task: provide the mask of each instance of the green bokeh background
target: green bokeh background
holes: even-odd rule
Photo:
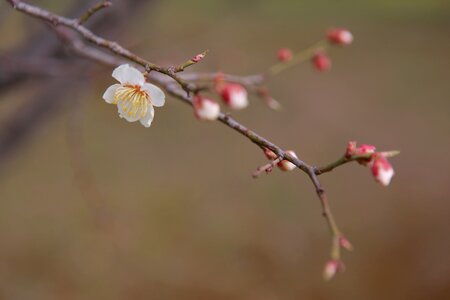
[[[322,177],[338,222],[355,247],[355,252],[343,254],[348,270],[330,282],[322,282],[321,271],[328,254],[330,240],[312,185],[302,172],[281,173],[277,170],[255,181],[249,174],[266,159],[252,143],[220,124],[197,122],[189,107],[170,97],[163,108],[157,110],[151,130],[119,119],[114,107],[105,104],[101,97],[105,88],[113,82],[110,69],[104,68],[86,78],[90,83],[87,89],[66,95],[79,101],[48,121],[3,167],[0,180],[0,299],[250,299],[266,300],[287,299],[450,299],[450,156],[450,2],[437,0],[365,1],[185,1],[165,0],[133,17],[116,40],[150,60],[168,65],[210,48],[209,57],[191,70],[200,71],[221,70],[228,73],[249,74],[261,72],[275,61],[275,52],[281,47],[302,49],[317,41],[328,27],[346,26],[354,33],[355,41],[351,47],[332,49],[333,69],[328,73],[317,73],[306,63],[277,76],[268,84],[272,93],[284,106],[282,112],[273,112],[253,96],[249,109],[232,114],[240,121],[283,147],[294,149],[302,159],[313,164],[325,164],[339,157],[349,140],[375,144],[382,150],[399,149],[403,154],[392,159],[396,172],[391,187],[384,188],[375,183],[367,169],[355,164],[347,165]],[[27,29],[39,23],[12,11],[5,3],[1,3],[0,51],[4,51],[27,37]],[[0,121],[39,86],[31,82],[28,89],[13,89],[0,95]],[[84,191],[73,167],[80,150],[93,179],[95,190]],[[69,122],[74,111],[78,111],[83,146],[76,150],[70,142]],[[115,225],[102,232],[92,223],[93,209],[98,205]],[[44,7],[63,13],[67,1],[33,1]]]

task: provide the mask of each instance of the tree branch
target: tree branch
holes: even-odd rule
[[[239,76],[216,73],[197,74],[193,73],[176,75],[180,72],[199,61],[197,56],[180,65],[164,68],[141,57],[113,41],[105,39],[97,35],[82,25],[91,16],[102,8],[107,1],[103,1],[89,10],[79,19],[71,19],[60,16],[38,7],[30,5],[18,0],[4,0],[11,4],[14,8],[23,13],[50,23],[63,42],[68,45],[78,54],[89,59],[112,66],[117,66],[125,60],[132,62],[144,68],[147,72],[147,78],[157,83],[171,95],[185,103],[193,106],[192,94],[202,88],[195,82],[212,80],[220,74],[225,80],[239,83],[252,87],[258,87],[268,76],[276,74],[310,57],[316,47],[325,47],[324,42],[296,54],[291,62],[287,64],[276,64],[265,74],[260,74],[248,76]],[[292,163],[305,173],[311,180],[322,207],[322,214],[326,220],[332,237],[331,254],[331,260],[340,262],[340,247],[351,248],[342,244],[344,237],[338,227],[332,212],[326,193],[319,180],[318,176],[344,164],[363,158],[369,157],[364,155],[348,157],[344,156],[336,161],[323,167],[315,167],[292,155],[279,146],[240,123],[228,114],[220,113],[218,121],[242,135],[261,148],[268,148],[275,153],[279,161],[286,160]],[[61,26],[77,32],[79,36],[72,35],[61,29]],[[108,53],[85,43],[84,40],[108,51]],[[391,156],[399,153],[389,152],[385,154]],[[274,166],[273,162],[262,171]],[[207,53],[202,53],[201,59]],[[179,84],[174,84],[173,80]]]

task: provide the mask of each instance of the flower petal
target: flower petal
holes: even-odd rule
[[[123,64],[118,67],[113,71],[112,76],[122,84],[126,84],[137,85],[141,86],[145,83],[145,79],[142,73],[137,69],[127,64]]]
[[[147,113],[140,121],[140,122],[143,126],[147,128],[150,127],[154,117],[154,110],[153,106],[150,105],[148,109]]]
[[[154,85],[149,83],[145,83],[143,86],[143,90],[145,90],[150,96],[151,102],[153,106],[160,107],[164,105],[165,103],[165,95],[163,91],[158,87]]]
[[[139,120],[141,118],[139,114],[138,113],[132,114],[130,114],[128,110],[132,109],[132,107],[126,106],[128,102],[120,101],[118,103],[117,101],[117,106],[119,114],[120,117],[125,119],[129,122],[135,122]]]
[[[120,87],[120,84],[114,84],[110,86],[106,90],[103,95],[103,99],[108,103],[113,104],[115,103],[115,93],[118,87]]]

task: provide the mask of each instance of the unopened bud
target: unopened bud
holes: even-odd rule
[[[221,96],[226,105],[233,109],[239,110],[244,108],[248,106],[248,105],[247,91],[242,85],[234,83],[227,83],[222,86],[220,93]]]
[[[352,251],[353,250],[353,246],[352,245],[347,238],[343,237],[342,235],[339,239],[339,245],[343,248],[349,251]]]
[[[390,184],[391,180],[395,173],[393,167],[385,157],[379,153],[372,154],[372,158],[371,169],[373,175],[377,182],[384,186],[388,186]]]
[[[338,272],[342,272],[345,270],[345,266],[341,261],[337,260],[329,260],[325,265],[323,273],[323,276],[325,280],[329,280],[333,278],[337,273]]]
[[[278,157],[273,151],[269,149],[264,147],[263,150],[266,157],[270,160],[274,160]]]
[[[354,155],[362,155],[371,154],[375,153],[376,147],[372,145],[368,144],[362,144],[362,145],[356,148],[353,154]],[[372,158],[372,156],[365,158],[361,158],[357,159],[357,162],[362,165],[366,166],[367,164],[371,162]]]
[[[215,120],[219,117],[220,113],[220,108],[219,104],[215,101],[204,97],[199,95],[195,95],[193,102],[193,105],[195,112],[196,117],[201,120],[207,120],[211,121]]]
[[[356,141],[351,141],[349,142],[348,142],[345,154],[345,157],[348,158],[352,157],[354,155],[356,148]]]
[[[351,44],[353,40],[353,36],[351,32],[343,28],[337,28],[333,29],[330,29],[327,33],[327,38],[331,43],[339,45],[347,45]]]
[[[268,107],[274,110],[278,110],[281,109],[281,104],[275,99],[271,96],[267,88],[263,87],[261,87],[257,89],[257,93],[259,97],[260,97],[264,100]]]
[[[317,52],[313,57],[312,60],[314,67],[319,71],[328,71],[331,67],[331,60],[326,54],[321,52]]]
[[[355,155],[358,155],[371,154],[375,152],[376,148],[374,145],[366,144],[362,144],[361,146],[357,147],[355,151]]]
[[[296,165],[291,162],[287,160],[283,160],[276,165],[283,171],[290,171],[296,168]],[[289,150],[285,152],[291,155],[296,158],[298,158],[294,151],[290,150]]]
[[[286,62],[292,60],[293,55],[291,50],[288,48],[280,48],[277,53],[277,57],[280,62]]]
[[[206,56],[206,52],[205,52],[198,54],[195,56],[191,58],[191,62],[192,61],[196,63],[200,61]]]

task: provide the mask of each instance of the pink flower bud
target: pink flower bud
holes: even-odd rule
[[[354,155],[356,148],[356,141],[349,141],[346,149],[345,156],[347,158],[349,158]]]
[[[267,148],[264,148],[263,150],[266,157],[270,160],[275,160],[278,156],[271,150]]]
[[[375,146],[368,144],[362,144],[361,146],[357,147],[354,151],[352,155],[359,155],[372,154],[375,152],[376,148]],[[367,158],[361,158],[357,159],[357,162],[360,164],[365,166],[366,165],[371,162],[372,158],[372,156],[371,156]]]
[[[347,238],[343,237],[342,235],[339,239],[339,245],[343,248],[349,251],[352,251],[353,250],[353,246],[352,245]]]
[[[345,270],[345,266],[341,261],[337,260],[329,260],[325,265],[323,273],[323,276],[325,280],[329,280],[333,278],[336,274],[338,272],[342,272]]]
[[[273,109],[274,110],[278,110],[281,108],[281,104],[275,99],[271,96],[267,88],[263,87],[261,87],[257,89],[257,92],[258,96],[265,100],[265,102],[269,108]]]
[[[191,62],[192,61],[196,63],[200,61],[206,56],[205,53],[201,53],[199,54],[198,54],[191,58]]]
[[[276,165],[283,171],[290,171],[296,168],[296,165],[287,160],[283,160]],[[285,152],[288,153],[296,158],[298,158],[293,150],[289,150]]]
[[[337,28],[335,29],[330,29],[327,33],[326,35],[329,42],[339,45],[347,45],[351,44],[353,40],[353,36],[351,32],[345,29],[341,28]]]
[[[239,110],[245,108],[248,104],[247,91],[242,85],[234,83],[225,83],[221,89],[220,93],[222,98],[226,104],[228,106],[233,109]]]
[[[371,166],[371,171],[377,182],[384,186],[388,186],[394,174],[394,171],[392,166],[384,156],[379,153],[376,153],[371,156],[373,156]]]
[[[375,146],[368,144],[362,144],[362,145],[355,149],[355,155],[358,155],[371,154],[375,152],[376,148]]]
[[[293,54],[291,50],[287,48],[280,48],[277,53],[277,57],[280,62],[286,62],[291,60],[293,56]]]
[[[312,60],[314,67],[319,71],[326,71],[330,69],[331,67],[331,61],[329,57],[324,53],[320,52],[318,52],[313,56]]]
[[[220,112],[220,108],[219,104],[215,101],[207,98],[205,98],[199,95],[195,95],[193,102],[193,105],[195,112],[196,117],[201,120],[208,120],[212,121],[217,119],[219,116]]]

